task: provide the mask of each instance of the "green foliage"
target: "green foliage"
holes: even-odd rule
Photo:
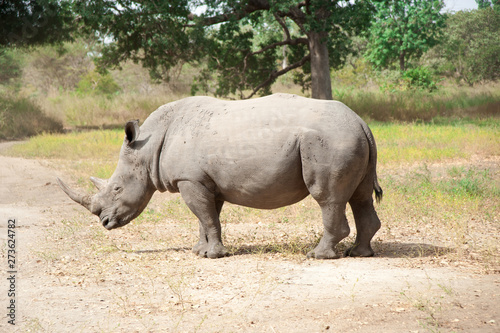
[[[492,81],[500,79],[500,11],[490,7],[481,10],[465,11],[460,11],[450,16],[447,22],[447,26],[443,33],[443,37],[442,41],[433,51],[439,56],[447,61],[441,66],[441,70],[451,76],[455,76],[460,80],[464,81],[471,86],[482,81]]]
[[[500,10],[500,0],[476,0],[476,2],[478,5],[478,9],[484,9],[491,8],[492,5],[495,10]]]
[[[428,0],[386,0],[382,1],[372,1],[377,10],[371,30],[368,49],[366,56],[376,67],[386,67],[396,60],[399,60],[399,66],[401,71],[405,70],[407,61],[420,56],[431,47],[437,43],[440,31],[444,27],[445,16],[439,12],[444,6],[444,1],[440,0],[426,1]]]
[[[434,77],[432,73],[428,68],[424,67],[417,67],[415,68],[408,69],[403,73],[402,77],[407,80],[408,84],[411,88],[415,88],[424,89],[429,91],[433,91],[437,89],[436,83]]]
[[[22,72],[22,65],[20,59],[16,57],[16,56],[11,50],[7,49],[0,49],[0,84],[4,84],[8,83],[12,80],[17,79],[21,76]]]
[[[143,64],[155,79],[170,80],[170,70],[178,64],[189,63],[195,65],[200,63],[207,64],[200,72],[192,89],[192,93],[209,90],[208,81],[216,80],[215,95],[224,96],[237,94],[241,97],[249,97],[255,94],[269,94],[271,85],[277,77],[295,69],[302,68],[302,83],[307,84],[311,74],[309,47],[322,47],[326,44],[330,66],[336,68],[343,62],[349,50],[350,36],[363,30],[369,22],[371,6],[366,0],[340,1],[315,0],[304,2],[295,0],[277,1],[237,1],[233,0],[217,1],[155,1],[151,0],[141,1],[123,0],[118,8],[113,1],[93,0],[75,3],[75,10],[81,17],[86,28],[91,32],[97,31],[101,36],[113,36],[114,42],[106,44],[98,61],[100,67],[117,67],[124,60],[129,59]],[[311,32],[321,33],[325,38],[317,45],[308,45]]]
[[[12,0],[0,2],[0,45],[9,46],[15,46],[38,45],[46,43],[55,43],[70,39],[70,34],[75,29],[74,16],[71,10],[71,2],[66,0],[61,1],[55,0]]]
[[[17,139],[35,135],[44,132],[57,132],[62,130],[62,124],[59,122],[45,115],[39,106],[30,99],[22,97],[12,97],[8,95],[0,95],[0,139]]]
[[[419,90],[433,92],[438,88],[434,74],[430,68],[423,66],[413,67],[402,72],[394,70],[385,70],[378,73],[378,79],[381,91],[393,93],[411,91]]]
[[[78,83],[77,87],[76,92],[83,95],[89,94],[106,95],[111,95],[116,94],[120,92],[120,88],[113,78],[109,73],[102,74],[96,71],[93,71],[86,73]]]

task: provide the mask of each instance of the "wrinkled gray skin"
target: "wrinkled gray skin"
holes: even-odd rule
[[[373,136],[366,123],[344,104],[334,101],[315,100],[287,94],[277,94],[263,98],[240,101],[224,101],[208,97],[191,97],[162,106],[149,116],[139,129],[138,121],[128,122],[125,129],[126,134],[116,170],[109,180],[91,178],[100,192],[92,196],[82,195],[70,189],[59,180],[59,184],[68,195],[100,218],[104,227],[109,230],[126,225],[141,213],[155,191],[180,192],[187,205],[198,218],[200,225],[200,240],[192,250],[199,255],[217,259],[228,254],[222,243],[219,216],[224,202],[261,209],[272,209],[296,203],[310,194],[318,203],[322,211],[324,234],[318,245],[307,256],[320,259],[339,258],[334,246],[351,232],[345,215],[346,203],[351,204],[357,231],[356,244],[345,253],[352,256],[373,256],[370,240],[380,227],[380,222],[374,209],[372,195],[374,190],[377,200],[383,196],[377,181],[376,170],[377,152]]]

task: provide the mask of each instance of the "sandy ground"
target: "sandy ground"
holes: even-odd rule
[[[372,258],[342,258],[334,261],[294,260],[285,257],[248,254],[214,260],[199,258],[189,252],[189,247],[158,250],[152,244],[150,250],[122,254],[123,260],[139,262],[140,272],[126,270],[118,259],[97,278],[90,278],[94,265],[79,261],[78,253],[48,261],[39,250],[58,246],[50,237],[61,225],[61,221],[84,216],[89,213],[68,199],[56,185],[55,178],[62,173],[42,160],[30,160],[0,156],[0,247],[1,251],[0,278],[0,332],[245,332],[500,332],[500,275],[483,273],[455,265],[433,265],[428,263],[437,258],[417,258],[379,254]],[[16,307],[15,326],[8,324],[9,287],[7,260],[7,219],[16,217]],[[148,257],[155,253],[166,260],[156,267],[148,267]],[[68,267],[75,267],[75,262],[82,267],[80,274],[69,274]],[[161,195],[155,195],[154,200],[163,200]],[[396,245],[403,248],[410,245],[402,243]],[[80,239],[71,239],[76,244]],[[148,275],[149,270],[157,273]]]

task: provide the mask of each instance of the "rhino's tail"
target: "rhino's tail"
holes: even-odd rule
[[[362,121],[362,126],[368,141],[369,145],[369,169],[374,173],[373,178],[373,187],[375,194],[376,203],[380,203],[383,197],[383,191],[381,187],[378,182],[377,171],[376,173],[377,159],[377,149],[374,137],[370,129],[364,121]]]

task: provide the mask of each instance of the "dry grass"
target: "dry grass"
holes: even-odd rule
[[[481,118],[496,117],[500,112],[500,83],[495,83],[476,87],[454,86],[441,87],[438,91],[432,93],[420,90],[400,91],[391,92],[369,89],[342,88],[334,90],[334,99],[340,100],[364,118],[379,121],[421,121],[430,122],[436,119],[445,118]]]
[[[40,102],[49,115],[60,120],[68,127],[99,127],[123,125],[128,121],[132,119],[137,119],[144,120],[155,110],[162,105],[187,96],[181,94],[165,93],[159,92],[151,94],[140,94],[136,93],[122,94],[116,96],[94,95],[79,95],[72,93],[66,93],[52,92],[45,98],[40,100]]]
[[[10,140],[24,138],[46,132],[52,133],[61,131],[63,126],[56,118],[46,115],[38,104],[28,98],[3,93],[0,88],[0,140],[5,139]]]

